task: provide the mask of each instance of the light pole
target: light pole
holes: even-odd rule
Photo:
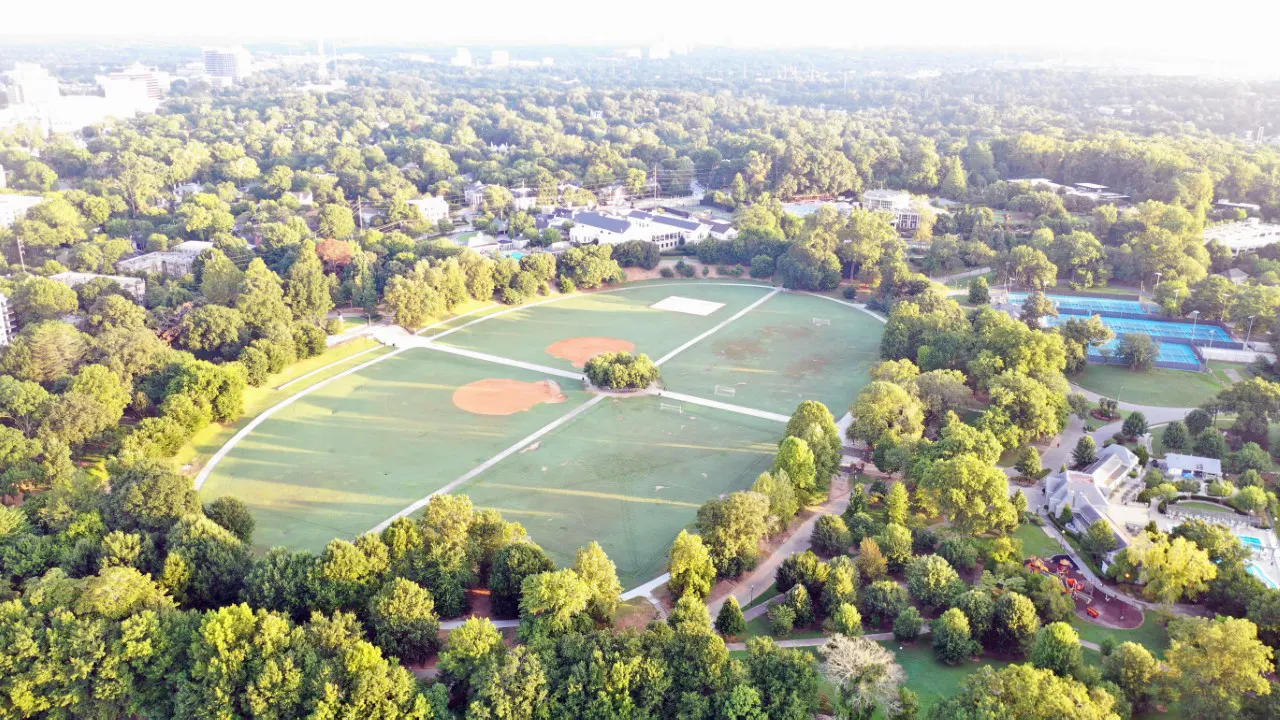
[[[1246,338],[1244,345],[1246,350],[1250,349],[1249,348],[1249,341],[1251,334],[1253,323],[1256,317],[1256,315],[1249,317],[1250,322],[1247,333]]]
[[[1158,288],[1161,278],[1163,272],[1155,272],[1156,282],[1153,288],[1153,292]]]
[[[1191,336],[1191,342],[1190,344],[1194,346],[1194,342],[1196,337],[1196,329],[1198,325],[1198,316],[1201,312],[1197,310],[1195,310],[1188,314],[1193,317],[1193,330]]]

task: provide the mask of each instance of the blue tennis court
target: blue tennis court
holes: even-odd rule
[[[1171,338],[1186,337],[1187,343],[1157,341],[1159,351],[1157,363],[1182,363],[1200,366],[1201,362],[1189,343],[1191,325],[1155,321],[1144,321],[1110,317],[1099,315],[1100,320],[1114,331],[1118,337],[1101,348],[1090,347],[1087,352],[1092,357],[1101,358],[1115,355],[1122,335],[1132,333],[1146,334],[1155,337],[1161,336]],[[1056,327],[1074,318],[1070,316],[1049,316],[1044,319],[1050,327]],[[1208,335],[1199,331],[1206,329],[1220,332],[1224,339],[1229,339],[1221,329],[1215,326],[1197,326],[1196,337],[1208,340]],[[1185,333],[1181,336],[1177,332],[1185,328]],[[1172,326],[1172,330],[1159,326]]]
[[[1155,337],[1184,340],[1188,342],[1195,340],[1202,343],[1224,343],[1233,342],[1228,334],[1218,326],[1206,324],[1180,323],[1152,320],[1142,320],[1101,316],[1102,321],[1118,335],[1133,333],[1145,334]]]
[[[1050,300],[1060,312],[1065,312],[1077,314],[1098,314],[1119,313],[1142,315],[1154,315],[1150,307],[1138,301],[1096,297],[1088,297],[1048,294],[1045,297]],[[1009,296],[1011,304],[1020,305],[1028,297],[1028,293],[1017,293],[1011,292]]]
[[[1157,342],[1159,350],[1156,363],[1182,363],[1196,365],[1200,365],[1201,361],[1195,354],[1190,345],[1168,342]],[[1109,351],[1107,356],[1115,357],[1118,350],[1119,337],[1104,346]],[[1088,354],[1095,357],[1105,357],[1100,348],[1095,348],[1091,346],[1088,350]]]

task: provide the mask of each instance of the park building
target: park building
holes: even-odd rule
[[[625,216],[593,211],[577,213],[573,217],[569,240],[576,244],[615,244],[635,240],[656,243],[661,250],[671,250],[688,243],[697,242],[709,236],[711,226],[698,220],[682,218],[633,210]]]
[[[1204,234],[1205,243],[1216,240],[1230,250],[1233,256],[1238,256],[1242,253],[1254,251],[1280,241],[1280,225],[1264,223],[1255,217],[1244,221],[1210,226],[1205,229]]]
[[[1124,481],[1128,474],[1140,468],[1140,461],[1135,454],[1122,445],[1114,444],[1101,449],[1095,462],[1080,471],[1069,470],[1051,475],[1045,480],[1045,495],[1049,513],[1059,517],[1066,506],[1072,509],[1072,519],[1067,528],[1083,534],[1095,522],[1102,519],[1110,525],[1118,541],[1117,549],[1122,549],[1128,544],[1128,537],[1121,527],[1110,515],[1110,496]]]

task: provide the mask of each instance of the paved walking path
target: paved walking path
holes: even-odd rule
[[[823,504],[817,508],[815,513],[796,528],[786,540],[760,562],[755,569],[741,578],[727,591],[709,599],[708,608],[713,618],[730,595],[736,597],[740,605],[745,606],[750,603],[753,590],[762,592],[774,583],[777,567],[789,556],[809,549],[813,527],[821,516],[827,514],[841,514],[848,507],[850,493],[847,479],[837,478],[833,483],[832,496]]]
[[[576,408],[532,433],[506,449],[473,468],[463,475],[413,503],[368,531],[370,533],[379,533],[398,518],[407,516],[427,505],[432,497],[443,494],[448,494],[460,486],[541,437],[571,420],[605,399],[605,395],[595,395]]]
[[[508,366],[568,379],[582,381],[584,376],[582,374],[546,366],[451,346],[434,343],[430,340],[414,336],[406,336],[395,340],[394,345],[402,348],[417,347]]]
[[[714,408],[778,422],[786,424],[790,420],[789,416],[742,406],[666,390],[658,390],[652,393],[659,397],[668,398],[692,404]]]

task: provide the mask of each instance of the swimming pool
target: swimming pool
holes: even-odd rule
[[[1243,536],[1237,535],[1243,545],[1251,548],[1262,549],[1264,546],[1260,539],[1252,536]]]
[[[1120,313],[1144,315],[1155,315],[1148,306],[1137,301],[1095,297],[1086,297],[1050,294],[1045,297],[1050,300],[1060,312],[1092,314],[1099,313]],[[1020,305],[1028,297],[1028,293],[1009,293],[1010,304]]]
[[[1265,585],[1270,588],[1275,589],[1280,588],[1280,584],[1279,584],[1265,573],[1260,567],[1255,564],[1251,564],[1247,569],[1248,572],[1256,577]]]

